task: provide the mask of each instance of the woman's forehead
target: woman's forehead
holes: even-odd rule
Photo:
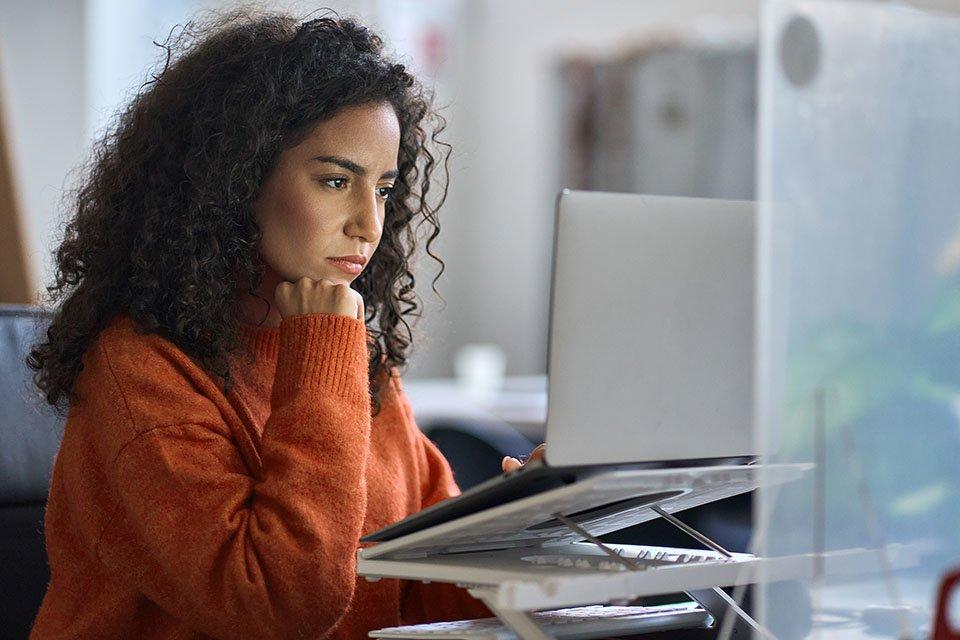
[[[391,104],[379,104],[345,108],[329,119],[319,123],[310,131],[298,147],[300,152],[308,159],[319,156],[335,156],[344,157],[363,165],[371,163],[395,162],[400,140],[400,129],[398,120]]]

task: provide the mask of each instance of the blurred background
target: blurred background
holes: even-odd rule
[[[441,212],[442,232],[436,247],[448,266],[438,286],[445,305],[426,286],[437,270],[432,260],[421,260],[422,298],[427,305],[408,378],[453,376],[457,354],[467,345],[493,345],[465,352],[466,367],[503,363],[507,375],[537,375],[545,372],[550,258],[554,201],[560,187],[741,198],[752,198],[755,101],[755,26],[758,4],[753,0],[601,0],[588,3],[576,0],[359,0],[326,4],[344,15],[356,15],[382,33],[397,56],[413,67],[424,82],[435,87],[449,125],[447,139],[453,146],[449,200]],[[205,10],[231,8],[235,3],[207,0],[0,0],[0,83],[5,124],[3,134],[8,179],[0,181],[4,204],[0,227],[6,245],[0,301],[19,302],[50,281],[53,252],[64,213],[61,196],[93,140],[161,60],[160,43],[176,25]],[[309,2],[277,2],[258,5],[305,15],[325,5]]]

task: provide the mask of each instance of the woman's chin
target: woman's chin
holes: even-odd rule
[[[360,276],[359,274],[355,275],[346,273],[335,268],[334,269],[326,270],[325,271],[321,278],[338,284],[342,283],[350,286],[355,279]]]
[[[324,281],[330,282],[336,284],[346,284],[349,286],[357,276],[344,273],[336,269],[320,269],[307,272],[298,272],[289,279],[290,282],[297,282],[301,277],[306,277],[318,283]]]
[[[351,276],[343,274],[332,274],[326,278],[337,284],[345,284],[348,286],[350,286],[355,278],[355,276]]]

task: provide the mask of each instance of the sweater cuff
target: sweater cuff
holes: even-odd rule
[[[366,340],[366,326],[363,321],[342,315],[319,313],[284,317],[280,326],[277,364],[272,393],[272,406],[280,406],[300,389],[314,389],[326,391],[349,401],[369,401],[368,354]]]

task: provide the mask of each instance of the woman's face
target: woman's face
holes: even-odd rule
[[[396,179],[400,134],[399,121],[390,103],[376,103],[343,109],[332,118],[317,125],[300,144],[282,152],[274,169],[264,182],[253,208],[261,231],[260,256],[264,264],[264,278],[258,293],[273,304],[275,287],[282,281],[294,282],[303,277],[349,284],[358,277],[377,249],[381,237],[386,203]],[[269,325],[280,324],[278,315]]]

